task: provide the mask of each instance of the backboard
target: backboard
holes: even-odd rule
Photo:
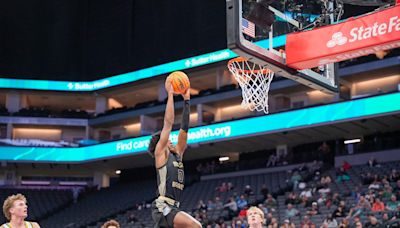
[[[289,11],[286,4],[279,1],[264,0],[258,2],[255,0],[226,0],[227,20],[227,44],[229,49],[250,61],[266,67],[274,71],[276,76],[283,76],[320,91],[332,94],[337,93],[339,89],[338,80],[336,73],[337,69],[335,64],[328,64],[312,69],[297,70],[287,66],[285,52],[286,34],[294,32],[304,28],[302,20],[314,21],[318,20],[318,12],[310,8],[306,14],[300,11]],[[261,6],[261,2],[268,3]],[[281,1],[285,3],[291,1]],[[264,13],[267,8],[268,13]]]

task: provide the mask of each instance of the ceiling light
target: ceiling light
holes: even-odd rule
[[[221,162],[228,161],[230,158],[226,156],[224,157],[220,157],[219,160]]]
[[[352,139],[348,140],[346,140],[345,139],[344,144],[350,144],[357,143],[361,142],[361,139]]]

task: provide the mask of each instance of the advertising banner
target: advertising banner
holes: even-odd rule
[[[345,60],[373,54],[377,52],[400,47],[400,4],[390,8],[372,13],[358,18],[351,18],[342,23],[323,27],[308,31],[294,33],[287,35],[286,51],[287,61],[287,65],[298,70],[311,68],[330,63],[339,62]]]

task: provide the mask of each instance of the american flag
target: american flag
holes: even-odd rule
[[[242,18],[242,32],[250,36],[251,37],[255,38],[255,24],[249,21],[244,18]]]

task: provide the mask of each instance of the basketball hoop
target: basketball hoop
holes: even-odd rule
[[[243,99],[241,105],[243,107],[252,111],[256,110],[259,111],[264,111],[264,113],[268,114],[268,94],[271,82],[275,73],[261,65],[248,61],[242,57],[236,57],[238,58],[231,59],[228,63],[228,68],[235,78],[239,84],[242,90],[242,95]]]

